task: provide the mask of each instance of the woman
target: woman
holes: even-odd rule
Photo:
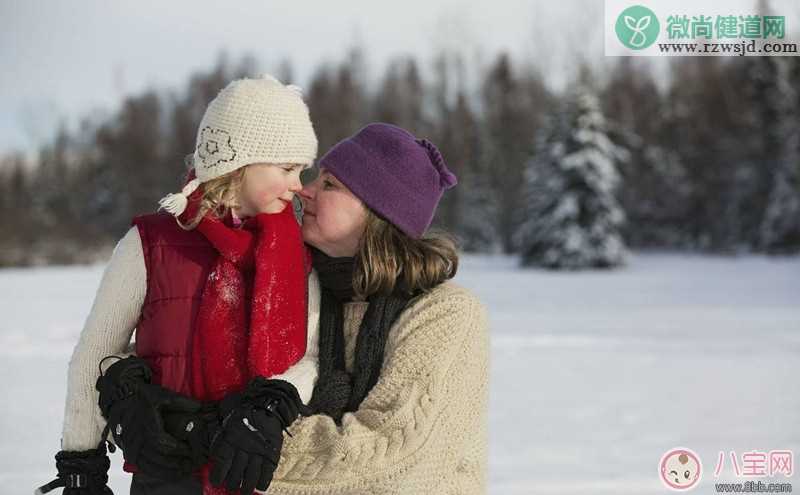
[[[457,183],[434,145],[395,126],[379,123],[370,125],[336,145],[320,160],[321,175],[299,193],[305,208],[302,229],[304,241],[313,247],[314,266],[322,287],[319,322],[319,374],[310,405],[316,414],[298,419],[290,429],[268,494],[377,493],[484,493],[486,484],[489,345],[485,310],[472,294],[447,281],[456,273],[458,261],[454,244],[441,234],[424,236],[443,192]],[[311,306],[309,318],[318,310]]]

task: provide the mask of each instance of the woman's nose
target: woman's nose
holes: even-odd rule
[[[303,201],[309,201],[313,199],[315,192],[315,188],[316,180],[309,183],[302,187],[297,193]]]

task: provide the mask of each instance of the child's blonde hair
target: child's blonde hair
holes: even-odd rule
[[[195,228],[206,214],[210,212],[218,218],[224,218],[232,208],[240,206],[238,200],[248,166],[244,166],[219,177],[204,182],[199,185],[202,195],[200,205],[196,215],[185,225],[176,217],[179,226],[185,230],[191,230]],[[186,160],[187,166],[192,166],[192,155],[188,155]]]

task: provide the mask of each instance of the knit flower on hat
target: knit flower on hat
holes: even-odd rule
[[[236,152],[231,143],[231,136],[227,131],[220,129],[209,127],[204,127],[201,132],[201,137],[197,147],[197,153],[202,162],[205,167],[213,167],[222,162],[228,162],[232,160],[236,157]]]

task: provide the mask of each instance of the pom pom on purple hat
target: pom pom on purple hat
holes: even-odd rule
[[[449,189],[453,187],[457,184],[457,178],[447,167],[444,161],[444,159],[437,147],[431,142],[423,138],[415,141],[427,150],[430,160],[440,175],[440,184],[443,189]]]

